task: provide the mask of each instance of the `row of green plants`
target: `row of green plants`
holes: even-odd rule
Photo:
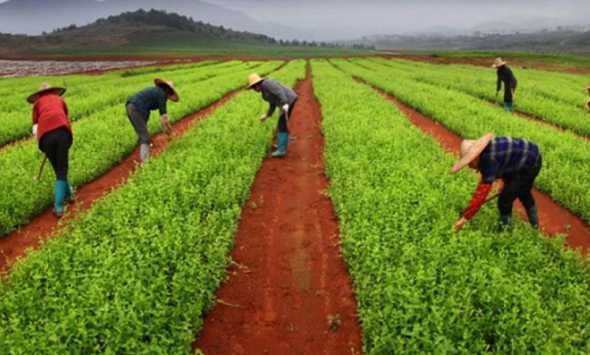
[[[537,123],[517,118],[472,96],[459,91],[417,81],[400,74],[395,70],[390,71],[382,67],[378,70],[369,70],[349,62],[340,60],[332,62],[344,70],[391,94],[424,114],[441,123],[462,137],[471,138],[479,137],[486,132],[492,132],[497,135],[504,135],[529,139],[539,145],[543,156],[543,168],[536,182],[537,187],[549,194],[562,205],[582,217],[585,221],[590,222],[590,183],[587,178],[590,173],[590,143],[581,139],[570,132],[562,132]]]
[[[65,85],[69,90],[66,94],[70,120],[75,121],[100,111],[107,110],[115,105],[122,105],[131,94],[144,88],[153,85],[153,75],[147,74],[143,76],[136,76],[125,79],[116,79],[108,78],[103,81],[95,81],[91,83],[69,84]],[[32,106],[26,103],[24,98],[36,89],[32,89],[27,95],[13,97],[6,100],[16,107],[10,112],[0,112],[5,122],[0,129],[0,145],[30,136]],[[249,68],[250,64],[239,62],[233,62],[231,67],[225,64],[201,68],[188,68],[182,71],[163,72],[162,75],[166,75],[168,80],[173,80],[178,86],[191,81],[203,80],[236,70]]]
[[[512,234],[496,234],[497,213],[494,206],[486,206],[460,234],[452,233],[452,225],[459,217],[477,183],[476,175],[466,170],[454,176],[448,173],[456,158],[443,152],[438,142],[415,127],[389,102],[365,84],[358,83],[326,62],[313,61],[315,93],[321,104],[323,116],[322,130],[325,136],[327,172],[331,183],[329,191],[339,219],[343,252],[351,273],[364,337],[364,349],[367,354],[392,354],[569,353],[586,353],[590,351],[590,307],[587,302],[590,296],[590,268],[581,262],[579,255],[563,250],[563,240],[545,238],[520,221]]]
[[[590,75],[582,75],[530,69],[524,69],[517,66],[513,66],[508,64],[517,77],[519,84],[523,84],[527,90],[532,89],[537,93],[555,100],[576,105],[585,97],[585,88],[590,80]],[[486,68],[477,67],[472,65],[434,65],[429,63],[401,60],[396,60],[395,65],[403,65],[407,68],[419,68],[430,69],[437,68],[443,71],[448,71],[462,75],[476,77],[485,80],[486,85],[495,84],[496,76],[496,71],[490,67]],[[381,58],[374,58],[376,62],[391,64],[391,61],[384,60]]]
[[[552,78],[553,75],[538,71],[535,75],[524,75],[529,71],[513,69],[518,80],[518,87],[516,91],[515,106],[517,110],[531,115],[539,119],[584,136],[590,136],[590,115],[584,106],[587,99],[586,84],[573,86],[560,80]],[[417,81],[463,92],[485,100],[495,101],[500,104],[503,99],[503,90],[496,97],[496,75],[495,70],[464,67],[436,65],[423,63],[417,65],[413,62],[389,61],[378,59],[369,62],[382,64],[392,68],[402,75],[408,76]],[[367,63],[362,61],[358,63]]]
[[[202,324],[202,315],[215,301],[214,291],[225,278],[225,271],[242,207],[249,195],[252,182],[270,146],[275,125],[259,123],[257,116],[267,108],[256,92],[243,92],[169,146],[167,150],[138,170],[128,182],[95,204],[92,209],[59,236],[47,242],[41,250],[33,252],[13,267],[6,283],[0,286],[0,349],[9,354],[191,354],[191,346]],[[289,85],[304,77],[304,62],[295,60],[272,76]]]
[[[78,186],[93,180],[107,171],[131,152],[137,144],[137,137],[127,118],[124,105],[118,105],[89,116],[73,123],[74,143],[70,152],[70,168],[69,179],[73,186]],[[34,184],[31,179],[37,173],[43,157],[38,149],[36,141],[28,141],[3,150],[0,155],[0,235],[6,234],[20,225],[25,223],[48,207],[52,201],[54,174],[48,168],[40,182]],[[178,103],[169,105],[170,121],[175,121],[209,105],[227,93],[244,85],[251,69],[243,69],[201,81],[188,81],[178,88],[182,99]],[[262,73],[268,73],[276,69],[282,62],[265,62],[256,69]],[[153,113],[149,123],[150,132],[160,131],[161,127],[157,113]]]
[[[0,95],[12,95],[17,94],[24,95],[32,88],[38,87],[41,83],[49,81],[60,85],[69,84],[73,85],[78,84],[89,83],[97,81],[110,80],[151,73],[168,72],[179,70],[183,70],[189,67],[194,68],[219,63],[219,61],[203,61],[195,63],[182,63],[163,66],[159,64],[136,68],[130,68],[111,70],[99,75],[91,74],[75,74],[53,75],[32,76],[9,78],[0,78]]]

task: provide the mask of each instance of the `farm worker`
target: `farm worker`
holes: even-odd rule
[[[505,111],[509,112],[513,112],[513,101],[515,93],[517,86],[517,81],[513,73],[505,61],[501,58],[497,58],[492,66],[492,67],[497,69],[497,86],[496,97],[500,91],[502,87],[502,82],[504,85],[504,107]]]
[[[39,143],[39,148],[46,156],[50,162],[56,175],[56,179],[54,193],[54,215],[59,218],[63,216],[64,212],[64,200],[73,201],[74,195],[72,188],[68,181],[68,162],[69,150],[73,142],[73,137],[71,125],[68,119],[68,109],[66,104],[62,97],[66,90],[60,87],[53,87],[47,83],[43,83],[39,90],[28,97],[27,101],[33,105],[32,119],[33,123],[32,133],[35,135]]]
[[[540,150],[537,145],[524,139],[505,137],[495,137],[490,132],[477,140],[464,140],[461,145],[461,158],[452,168],[452,173],[456,173],[467,165],[481,173],[481,180],[472,198],[471,202],[461,218],[453,225],[456,231],[460,230],[466,222],[474,217],[484,203],[496,179],[502,179],[504,185],[499,195],[498,206],[500,213],[500,230],[512,229],[512,220],[511,222],[513,202],[518,198],[525,208],[530,222],[534,228],[538,228],[539,221],[535,201],[531,192],[535,180],[541,170],[542,162]]]
[[[284,157],[287,153],[287,148],[289,139],[288,128],[288,120],[297,101],[298,97],[294,91],[290,88],[281,84],[274,80],[262,78],[256,73],[249,75],[249,88],[261,93],[264,100],[269,102],[270,106],[267,112],[260,117],[260,122],[265,122],[268,118],[272,116],[277,106],[280,107],[280,114],[278,124],[277,150],[271,154],[274,157]]]
[[[140,159],[141,163],[145,163],[149,159],[150,153],[150,137],[147,125],[150,114],[150,111],[158,109],[160,114],[160,119],[163,127],[166,133],[170,134],[172,129],[167,112],[167,99],[177,103],[180,99],[172,82],[159,79],[154,79],[155,87],[147,88],[128,98],[126,105],[127,115],[137,134],[140,147]]]

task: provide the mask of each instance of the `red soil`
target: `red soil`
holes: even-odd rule
[[[139,159],[139,152],[137,148],[131,154],[105,174],[93,181],[78,188],[76,192],[76,202],[74,206],[69,208],[66,216],[61,221],[54,217],[50,208],[35,218],[28,224],[23,226],[5,237],[0,237],[0,272],[7,273],[12,264],[20,257],[24,256],[28,248],[37,248],[43,241],[56,235],[62,225],[66,222],[74,219],[80,214],[92,207],[95,201],[127,181],[138,165]],[[238,90],[227,94],[222,98],[201,111],[190,115],[174,123],[172,137],[162,134],[157,134],[152,137],[153,148],[151,153],[155,156],[162,152],[170,142],[180,136],[200,120],[206,117],[237,94]]]
[[[361,333],[355,310],[356,304],[346,266],[340,253],[338,222],[326,192],[328,181],[324,173],[323,148],[324,142],[320,131],[321,111],[314,95],[311,74],[308,67],[307,79],[298,85],[299,100],[290,123],[291,135],[297,138],[289,147],[289,155],[283,159],[266,158],[255,180],[250,198],[243,210],[232,256],[235,262],[231,268],[229,281],[222,285],[217,294],[218,302],[206,317],[204,327],[194,347],[203,350],[207,355],[222,354],[359,354],[361,350]]]
[[[565,244],[571,248],[580,250],[583,256],[585,257],[590,246],[590,229],[588,225],[578,217],[567,209],[563,207],[546,194],[534,189],[533,194],[537,204],[541,229],[545,234],[552,235],[562,234],[566,236]],[[388,94],[378,89],[374,89],[397,106],[399,110],[407,116],[412,123],[426,133],[434,137],[446,151],[459,155],[461,142],[462,138],[443,126],[431,119],[425,116]],[[526,220],[526,214],[523,208],[518,201],[516,205],[517,210],[522,217]]]

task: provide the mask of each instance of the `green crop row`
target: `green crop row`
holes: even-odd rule
[[[126,79],[107,80],[91,83],[87,85],[82,84],[70,85],[66,98],[69,108],[69,119],[74,121],[92,114],[124,103],[127,98],[136,91],[140,90],[153,84],[153,75],[137,76]],[[13,112],[0,112],[0,119],[4,121],[0,129],[0,146],[30,135],[32,106],[26,103],[23,97],[13,98],[13,104],[19,108]],[[251,67],[249,63],[234,62],[232,66],[223,65],[202,68],[189,69],[185,71],[172,71],[167,76],[169,80],[175,81],[177,85],[192,81],[204,80],[236,70],[243,70]]]
[[[518,111],[527,113],[547,122],[582,135],[590,136],[590,115],[584,107],[587,97],[585,86],[577,86],[575,90],[570,85],[551,78],[545,78],[539,73],[536,78],[524,76],[525,71],[521,71],[514,69],[518,82],[515,100],[515,106]],[[485,70],[473,68],[425,64],[414,66],[413,62],[390,61],[380,60],[362,61],[357,62],[366,65],[372,65],[373,69],[382,70],[374,63],[386,65],[392,69],[386,69],[400,75],[418,81],[466,93],[485,100],[496,101],[500,104],[503,99],[503,90],[496,98],[496,74],[493,69]]]
[[[536,185],[573,212],[590,222],[590,182],[587,177],[590,176],[590,143],[568,132],[563,132],[527,120],[516,118],[468,94],[434,85],[418,82],[398,74],[396,70],[388,71],[385,67],[378,71],[369,70],[345,61],[334,61],[340,68],[359,77],[389,93],[462,136],[469,138],[479,137],[486,132],[493,132],[497,135],[503,135],[526,138],[538,144],[542,152],[544,165]]]
[[[124,105],[117,106],[101,111],[73,124],[74,142],[70,154],[70,167],[69,180],[75,187],[92,180],[101,175],[131,152],[136,145],[137,140],[136,135],[126,115]],[[29,141],[4,150],[0,155],[0,235],[6,234],[18,226],[26,222],[49,206],[52,200],[54,174],[49,171],[45,173],[43,179],[38,183],[33,183],[32,178],[36,172],[42,159],[36,141]],[[230,91],[244,85],[249,69],[242,70],[203,81],[189,82],[177,88],[182,98],[177,104],[169,104],[170,120],[175,121],[214,102]],[[271,72],[279,66],[281,62],[267,62],[256,69],[263,73]],[[149,123],[149,132],[155,132],[161,129],[158,117],[152,117]]]
[[[327,171],[331,182],[329,192],[339,218],[343,251],[352,276],[364,338],[364,349],[367,354],[470,354],[493,353],[515,354],[534,353],[586,353],[590,351],[590,307],[587,301],[590,296],[590,270],[572,251],[563,251],[562,240],[546,239],[523,223],[518,223],[513,234],[495,234],[497,213],[493,206],[484,207],[475,219],[458,235],[450,230],[477,184],[477,177],[467,170],[453,176],[448,173],[455,158],[443,152],[438,142],[415,127],[391,104],[364,84],[355,83],[350,77],[326,63],[313,61],[315,93],[321,104],[323,116],[322,130],[325,134]],[[397,80],[380,73],[387,80]]]
[[[0,349],[9,354],[191,354],[191,344],[202,324],[202,314],[214,303],[214,292],[225,276],[225,270],[242,206],[248,198],[251,184],[270,145],[274,127],[270,124],[260,124],[256,118],[265,106],[257,93],[244,91],[197,127],[190,130],[158,157],[143,166],[127,183],[100,201],[62,236],[48,241],[43,249],[32,253],[13,268],[5,285],[0,285]],[[304,62],[295,60],[275,75],[284,83],[293,84],[304,75]]]

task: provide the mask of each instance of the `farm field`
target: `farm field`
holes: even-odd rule
[[[221,60],[117,70],[98,75],[70,75],[0,79],[0,91],[7,101],[0,111],[0,263],[0,348],[11,354],[163,353],[167,354],[314,353],[338,354],[459,353],[590,353],[590,269],[584,258],[590,245],[590,184],[590,114],[582,108],[589,76],[536,70],[514,70],[519,82],[515,115],[504,113],[495,96],[495,70],[472,66],[436,64],[372,57],[368,58],[253,61]],[[491,203],[458,234],[451,229],[477,184],[478,176],[469,170],[450,176],[460,138],[476,138],[486,132],[527,138],[539,144],[545,161],[534,192],[540,206],[541,232],[516,217],[513,233],[496,233],[498,212]],[[60,224],[50,215],[54,174],[49,168],[38,183],[31,181],[43,158],[30,134],[30,107],[24,99],[44,81],[66,86],[75,141],[71,151],[70,180],[78,191],[78,202]],[[175,134],[164,136],[156,116],[148,122],[156,153],[148,163],[138,168],[135,134],[124,112],[124,103],[131,93],[152,85],[154,76],[173,80],[182,100],[168,106]],[[291,139],[287,157],[275,160],[269,156],[277,120],[261,124],[256,118],[268,108],[257,92],[245,90],[246,78],[253,71],[293,87],[299,97],[289,124]]]

